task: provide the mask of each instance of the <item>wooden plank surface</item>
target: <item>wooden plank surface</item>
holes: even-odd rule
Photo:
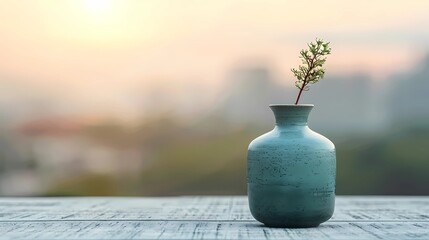
[[[234,197],[181,197],[159,198],[0,198],[0,239],[425,239],[429,239],[429,197],[337,197],[336,210],[332,219],[317,228],[307,229],[279,229],[267,228],[253,219],[249,213],[246,196]]]

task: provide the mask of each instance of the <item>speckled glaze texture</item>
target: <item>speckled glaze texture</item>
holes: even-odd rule
[[[305,227],[315,227],[331,218],[334,211],[335,199],[336,157],[334,144],[327,138],[311,130],[307,124],[308,116],[314,105],[286,105],[274,104],[270,106],[275,116],[276,124],[273,130],[257,138],[250,143],[248,150],[248,194],[250,210],[254,218],[270,227],[288,227],[292,228]]]

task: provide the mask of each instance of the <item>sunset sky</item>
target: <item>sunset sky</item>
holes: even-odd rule
[[[188,91],[190,86],[203,89],[212,89],[206,95],[214,95],[223,84],[228,71],[241,64],[265,63],[273,67],[280,79],[293,79],[289,69],[299,63],[297,57],[299,50],[316,37],[331,41],[333,52],[328,61],[327,69],[329,74],[365,71],[381,82],[389,74],[408,68],[422,58],[429,48],[429,1],[339,1],[229,1],[185,1],[68,0],[24,1],[6,0],[0,2],[0,85],[4,86],[0,93],[0,106],[7,107],[14,104],[32,100],[28,95],[57,100],[59,109],[65,106],[82,106],[107,110],[115,106],[124,108],[142,93],[158,88],[166,88],[173,92]]]

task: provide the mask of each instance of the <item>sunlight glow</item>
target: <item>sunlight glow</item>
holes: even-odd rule
[[[131,7],[128,1],[98,0],[73,0],[67,1],[50,1],[43,2],[42,8],[43,14],[44,26],[48,29],[47,32],[56,38],[58,37],[71,44],[78,44],[87,46],[108,47],[119,47],[124,46],[128,47],[134,44],[146,43],[155,39],[160,28],[160,24],[155,24],[157,19],[150,14],[158,5],[154,3],[146,3],[146,1],[137,2]]]
[[[90,13],[94,15],[101,15],[107,12],[111,6],[111,1],[109,0],[85,0],[85,4]]]

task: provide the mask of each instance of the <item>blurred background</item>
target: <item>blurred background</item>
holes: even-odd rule
[[[326,77],[302,95],[301,103],[315,103],[309,122],[311,128],[331,139],[337,146],[337,194],[429,194],[429,1],[340,1],[256,1],[248,0],[184,1],[68,0],[24,1],[6,0],[0,2],[0,196],[136,195],[143,196],[197,194],[246,194],[246,151],[251,140],[273,128],[274,119],[268,107],[269,103],[293,103],[298,93],[290,68],[300,65],[299,51],[317,37],[331,42],[332,54],[328,57]]]

